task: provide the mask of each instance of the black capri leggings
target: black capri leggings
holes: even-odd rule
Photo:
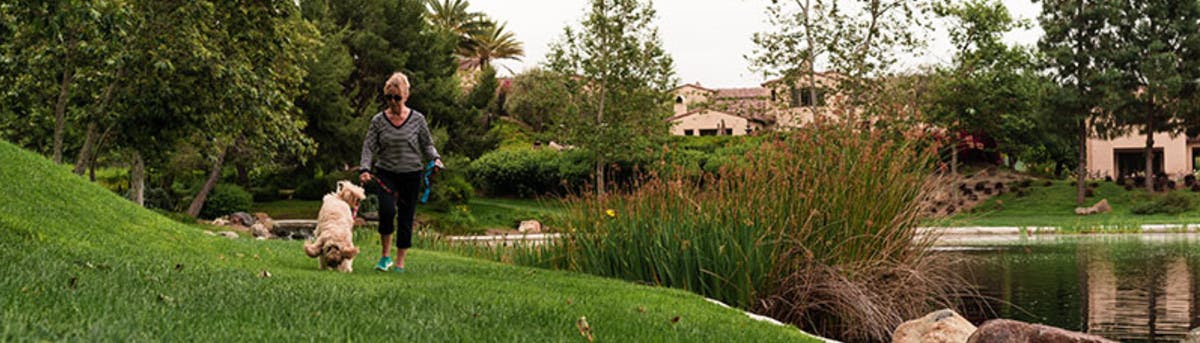
[[[379,225],[378,230],[381,235],[387,235],[399,231],[395,238],[395,244],[398,249],[407,249],[412,246],[413,222],[420,184],[421,171],[397,173],[379,169],[374,175],[394,193],[390,193],[382,187],[378,187],[379,211]]]

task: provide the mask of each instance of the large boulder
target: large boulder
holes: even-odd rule
[[[256,221],[254,217],[248,213],[244,212],[237,212],[228,215],[231,224],[244,226],[245,227],[249,227],[253,225]]]
[[[268,230],[272,229],[274,225],[273,221],[268,214],[261,212],[255,212],[254,215],[257,224],[261,224]]]
[[[256,223],[250,227],[251,233],[254,237],[259,238],[263,238],[268,239],[273,237],[271,231],[261,222]]]
[[[542,225],[539,221],[535,220],[528,220],[521,222],[518,228],[518,233],[529,234],[534,234],[542,232]]]
[[[1200,327],[1198,327],[1190,330],[1188,334],[1184,338],[1180,343],[1200,343]]]
[[[1038,324],[1031,324],[1012,320],[996,319],[987,322],[980,326],[968,339],[968,343],[1091,343],[1114,343],[1117,342],[1101,337]]]
[[[1107,199],[1103,199],[1090,207],[1079,207],[1074,210],[1077,215],[1089,215],[1109,212],[1113,210],[1109,204],[1108,205]]]
[[[961,343],[966,341],[977,328],[955,311],[948,309],[943,309],[930,313],[923,317],[906,322],[897,327],[893,333],[892,338],[892,343]]]

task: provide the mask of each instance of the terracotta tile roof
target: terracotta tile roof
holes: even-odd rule
[[[766,88],[756,87],[751,88],[727,88],[714,90],[716,94],[713,98],[711,107],[716,110],[732,114],[738,116],[762,122],[771,122],[770,118],[767,114],[772,107],[770,97],[770,90]]]
[[[701,86],[698,82],[696,83],[691,83],[680,85],[676,87],[669,90],[667,91],[669,92],[673,92],[680,89],[687,87],[691,87],[706,91],[712,92],[715,90]]]
[[[752,88],[736,88],[716,89],[716,98],[769,98],[770,94],[770,90],[760,87],[756,87]]]

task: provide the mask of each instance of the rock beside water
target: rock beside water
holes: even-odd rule
[[[1077,215],[1088,215],[1104,213],[1112,211],[1112,207],[1108,204],[1107,199],[1103,199],[1090,207],[1079,207],[1074,210]]]
[[[955,311],[948,309],[943,309],[929,314],[923,317],[906,322],[897,327],[892,336],[892,343],[958,343],[965,342],[977,328]]]
[[[1101,337],[1038,324],[1031,324],[1017,321],[1002,319],[995,319],[987,322],[980,326],[968,339],[967,343],[1018,343],[1022,342],[1037,343],[1102,343],[1117,342]]]

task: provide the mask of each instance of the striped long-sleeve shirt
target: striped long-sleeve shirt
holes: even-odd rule
[[[364,140],[361,155],[360,170],[368,171],[373,167],[397,173],[419,171],[423,168],[422,155],[429,160],[441,159],[433,143],[425,116],[415,110],[411,110],[409,115],[405,122],[398,126],[393,124],[382,111],[372,118]]]

